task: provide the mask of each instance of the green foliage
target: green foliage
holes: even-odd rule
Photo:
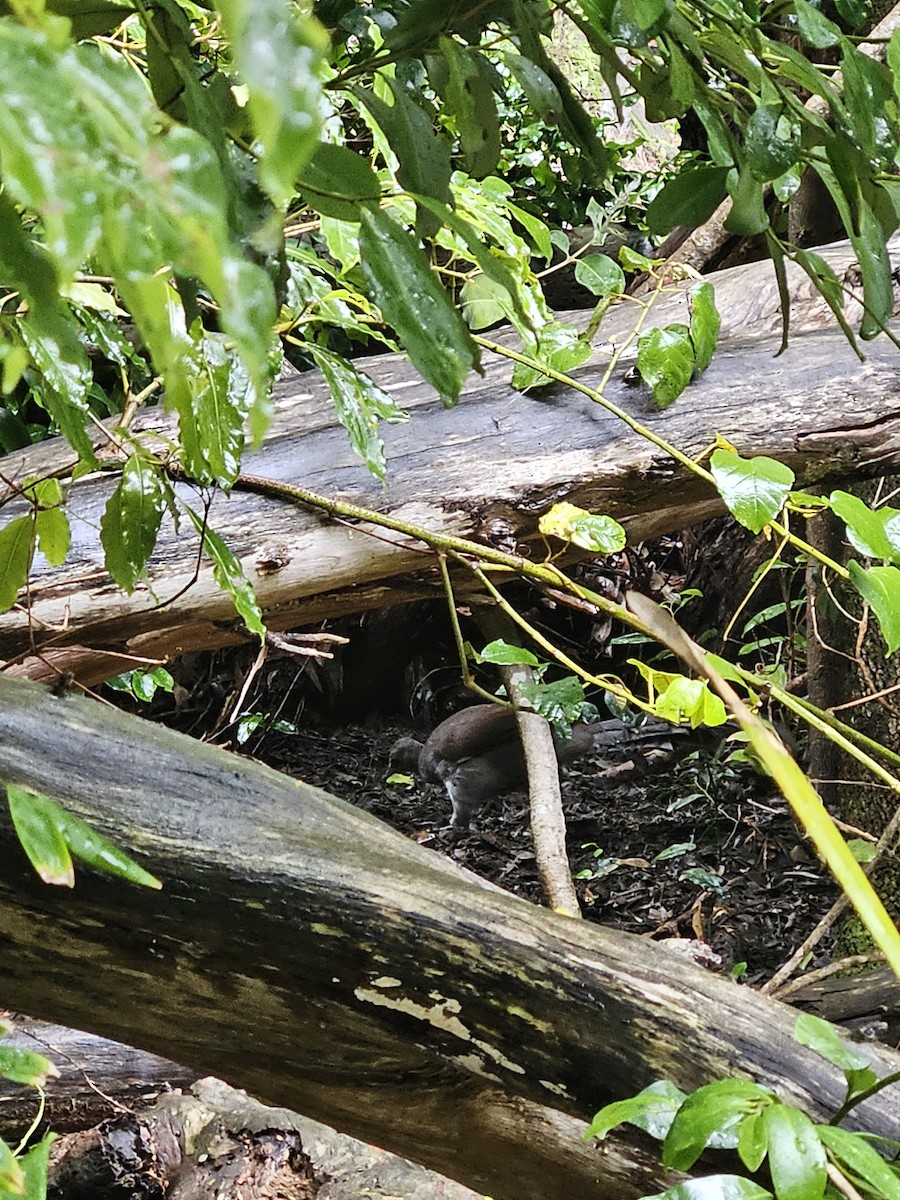
[[[162,884],[85,822],[69,813],[51,798],[8,783],[6,787],[7,800],[12,821],[23,848],[38,875],[46,883],[70,887],[74,886],[73,856],[94,868],[142,886],[160,889]]]
[[[830,1124],[815,1123],[799,1109],[780,1100],[772,1090],[744,1078],[726,1078],[703,1086],[687,1097],[666,1080],[654,1083],[636,1096],[609,1104],[597,1113],[584,1136],[603,1140],[620,1123],[633,1124],[661,1142],[663,1165],[688,1172],[709,1149],[736,1152],[746,1174],[708,1174],[676,1185],[652,1200],[724,1200],[774,1197],[778,1200],[820,1200],[825,1194],[862,1194],[874,1200],[900,1200],[900,1175],[861,1134],[844,1130],[838,1123],[860,1099],[892,1083],[893,1075],[878,1082],[863,1056],[828,1023],[807,1014],[798,1018],[794,1037],[845,1071],[848,1084],[847,1100]],[[830,1176],[838,1192],[826,1191]],[[769,1174],[755,1179],[765,1166]]]

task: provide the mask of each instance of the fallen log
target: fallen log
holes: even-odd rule
[[[399,355],[365,359],[365,369],[414,417],[409,424],[384,427],[389,470],[386,486],[379,484],[352,453],[321,378],[313,371],[278,385],[275,421],[263,445],[245,456],[245,471],[360,505],[433,530],[524,549],[537,537],[537,519],[554,501],[563,500],[622,519],[634,540],[681,528],[723,510],[707,486],[585,396],[556,386],[525,395],[510,389],[508,362],[488,356],[483,377],[473,376],[456,408],[447,411]],[[790,271],[794,328],[790,349],[780,356],[778,299],[771,263],[756,263],[711,276],[724,321],[721,346],[709,370],[667,411],[656,411],[646,391],[627,380],[634,349],[626,354],[605,391],[610,400],[690,455],[699,454],[721,433],[747,455],[768,454],[791,465],[801,486],[883,470],[897,463],[900,452],[900,394],[896,347],[883,337],[865,346],[866,361],[861,364],[802,271]],[[70,485],[67,506],[73,528],[73,550],[64,566],[52,569],[37,559],[28,595],[17,609],[0,616],[0,658],[18,661],[34,647],[52,667],[29,663],[22,673],[52,679],[54,671],[71,670],[86,684],[110,677],[141,658],[169,659],[185,651],[234,644],[244,637],[229,600],[214,584],[209,564],[198,564],[198,538],[165,519],[146,582],[130,598],[113,585],[104,568],[96,530],[116,477],[101,473]],[[256,588],[269,628],[280,630],[439,592],[433,556],[412,538],[326,519],[321,513],[237,488],[228,496],[214,495],[208,519],[238,557]],[[15,483],[59,468],[68,453],[58,441],[0,459],[0,478],[9,482],[4,519],[28,511],[14,496]],[[577,377],[596,384],[614,343],[621,343],[635,324],[635,309],[626,305],[607,315],[597,352]],[[647,326],[688,319],[684,288],[656,308]],[[845,244],[822,252],[852,291],[853,255]],[[160,409],[141,414],[134,429],[165,434],[172,422]],[[184,486],[179,491],[197,509],[204,499]],[[900,242],[891,249],[900,267]]]
[[[538,1200],[553,1191],[576,1200],[621,1200],[659,1190],[667,1183],[653,1148],[635,1135],[598,1148],[581,1140],[584,1123],[601,1105],[666,1076],[686,1090],[737,1070],[769,1085],[816,1116],[831,1114],[844,1095],[841,1073],[792,1040],[793,1012],[644,940],[542,911],[487,885],[336,798],[250,762],[84,699],[55,696],[35,685],[0,678],[0,778],[52,795],[132,850],[166,885],[157,893],[85,871],[73,895],[40,884],[25,862],[6,818],[0,825],[0,942],[4,951],[3,999],[9,1006],[164,1055],[427,1165],[500,1200]],[[900,1097],[894,1087],[861,1107],[856,1117],[875,1133],[900,1134]],[[878,1074],[898,1070],[900,1057],[881,1048],[865,1048]]]
[[[64,1174],[71,1169],[83,1181],[80,1161],[114,1140],[121,1145],[121,1129],[133,1128],[135,1117],[151,1143],[183,1157],[172,1165],[183,1176],[184,1138],[171,1139],[172,1117],[177,1116],[180,1129],[189,1126],[195,1157],[210,1140],[196,1136],[203,1124],[223,1124],[229,1133],[272,1131],[297,1134],[319,1180],[328,1180],[320,1192],[322,1200],[354,1200],[369,1194],[388,1194],[395,1200],[477,1200],[475,1193],[445,1178],[288,1110],[264,1106],[213,1078],[202,1079],[181,1065],[81,1031],[19,1018],[1,1044],[46,1055],[59,1071],[43,1097],[41,1133],[47,1128],[59,1135],[80,1134],[53,1147],[50,1195],[66,1194]],[[7,1143],[16,1145],[30,1129],[39,1106],[35,1090],[0,1080],[0,1135]],[[105,1165],[116,1158],[114,1146],[102,1155]]]

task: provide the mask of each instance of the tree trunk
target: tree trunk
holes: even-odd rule
[[[37,686],[0,679],[0,778],[52,795],[132,850],[166,885],[156,893],[84,871],[73,895],[37,882],[6,823],[0,826],[0,943],[4,948],[4,1000],[12,1007],[140,1046],[421,1162],[501,1200],[541,1200],[552,1191],[576,1200],[621,1200],[661,1190],[667,1181],[654,1150],[635,1134],[599,1148],[580,1140],[585,1123],[599,1106],[667,1076],[686,1091],[736,1069],[770,1085],[817,1116],[832,1112],[843,1098],[843,1075],[791,1038],[794,1013],[647,941],[538,910],[478,880],[326,793],[88,700],[56,697]],[[900,1099],[891,1088],[857,1111],[874,1133],[900,1133]],[[866,1050],[880,1075],[899,1069],[900,1056],[872,1046]]]
[[[321,379],[312,371],[278,388],[276,420],[263,446],[246,455],[247,472],[286,481],[440,531],[536,553],[538,515],[561,499],[623,520],[633,541],[676,529],[723,511],[719,499],[708,486],[580,393],[556,387],[524,395],[509,389],[507,362],[488,358],[484,378],[474,377],[457,408],[447,411],[398,355],[366,359],[366,370],[414,414],[412,423],[384,429],[390,467],[386,488],[372,478],[350,450]],[[876,471],[899,458],[897,351],[885,338],[866,345],[867,361],[861,365],[800,269],[790,272],[794,334],[790,349],[779,357],[778,301],[771,264],[759,263],[711,276],[723,316],[723,341],[710,369],[664,412],[656,411],[645,389],[631,386],[625,375],[634,358],[626,356],[607,389],[608,398],[690,455],[699,454],[723,433],[746,455],[768,454],[793,466],[801,485]],[[229,598],[216,587],[208,564],[197,568],[198,540],[166,519],[145,583],[130,597],[114,588],[102,564],[96,530],[116,477],[104,473],[72,483],[67,506],[73,526],[73,550],[62,568],[36,561],[27,602],[0,617],[0,658],[19,659],[35,647],[52,667],[30,662],[22,671],[50,680],[55,671],[72,670],[86,684],[120,672],[138,656],[166,659],[185,651],[236,643],[243,637]],[[271,628],[279,630],[439,592],[432,555],[412,538],[326,520],[320,513],[236,487],[230,496],[214,495],[208,519],[244,564]],[[57,441],[9,456],[0,463],[0,479],[16,481],[59,469],[67,454]],[[601,336],[622,342],[636,320],[632,305],[608,313]],[[684,288],[658,306],[647,326],[688,319]],[[826,253],[838,276],[852,282],[853,255],[845,245]],[[165,433],[171,422],[160,409],[140,415],[138,428]],[[609,349],[604,344],[577,376],[596,384]],[[3,510],[10,519],[28,510],[14,497]],[[196,509],[203,499],[186,486],[180,491]]]

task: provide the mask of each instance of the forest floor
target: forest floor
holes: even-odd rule
[[[823,915],[838,892],[803,838],[780,793],[748,764],[727,761],[737,748],[724,743],[713,756],[700,751],[642,774],[619,775],[613,785],[603,779],[603,763],[588,759],[565,771],[562,782],[570,858],[585,918],[650,938],[681,938],[706,945],[693,948],[705,966],[724,972],[733,970],[751,984],[769,977]],[[388,753],[395,738],[411,731],[394,726],[308,727],[292,735],[267,732],[252,749],[256,758],[353,803],[508,891],[540,904],[541,893],[523,794],[510,794],[486,806],[473,822],[473,831],[460,837],[446,830],[450,807],[443,790],[415,783],[389,783]]]

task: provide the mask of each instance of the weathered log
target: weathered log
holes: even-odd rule
[[[580,393],[555,387],[524,395],[509,388],[507,361],[488,357],[484,377],[473,376],[457,408],[447,411],[398,355],[366,359],[365,369],[414,415],[411,423],[384,429],[390,467],[386,487],[374,480],[349,448],[320,377],[312,372],[279,385],[274,424],[262,447],[247,453],[246,471],[370,507],[416,524],[480,540],[498,537],[526,544],[536,536],[537,517],[558,499],[622,518],[635,539],[679,528],[723,510],[707,486]],[[778,301],[771,264],[759,263],[711,276],[724,319],[722,344],[709,370],[667,411],[656,412],[645,389],[626,382],[633,347],[606,388],[609,399],[689,454],[699,454],[721,432],[745,454],[768,454],[792,465],[801,484],[881,470],[900,456],[900,393],[896,347],[883,337],[865,347],[866,363],[860,363],[802,272],[791,271],[795,332],[788,352],[778,357]],[[131,655],[168,659],[187,649],[211,648],[241,639],[230,602],[216,587],[206,565],[192,585],[199,548],[194,535],[165,521],[146,585],[129,598],[113,586],[102,564],[97,535],[99,519],[116,479],[103,474],[80,480],[68,490],[75,545],[65,566],[53,570],[37,562],[26,604],[0,618],[0,658],[16,659],[34,645],[60,669],[72,669],[87,683],[118,673]],[[437,592],[432,556],[410,538],[330,522],[315,512],[236,489],[229,496],[215,495],[208,515],[253,579],[270,628],[281,629]],[[54,442],[9,456],[0,463],[0,478],[16,481],[58,467],[64,449]],[[634,308],[625,305],[606,316],[602,336],[607,339],[577,377],[597,383],[612,342],[622,342],[635,322]],[[660,304],[648,325],[687,319],[684,291]],[[840,277],[853,282],[853,252],[841,245],[825,253]],[[158,410],[141,415],[137,428],[166,430],[168,418]],[[4,518],[27,511],[21,501],[6,504]]]
[[[155,1142],[162,1141],[161,1125],[172,1111],[183,1114],[194,1131],[199,1128],[198,1116],[209,1122],[209,1109],[216,1120],[223,1116],[229,1131],[297,1133],[318,1177],[329,1180],[321,1192],[322,1200],[356,1200],[363,1195],[386,1193],[398,1200],[427,1200],[438,1195],[445,1200],[478,1200],[474,1192],[428,1170],[285,1109],[264,1106],[213,1078],[198,1079],[197,1072],[145,1052],[80,1031],[25,1019],[17,1020],[2,1044],[47,1054],[59,1072],[44,1094],[42,1125],[58,1134],[83,1133],[103,1125],[97,1136],[65,1143],[63,1150],[70,1163],[120,1131],[119,1119],[137,1116]],[[39,1106],[34,1089],[0,1081],[0,1137],[16,1145],[31,1127]],[[60,1172],[54,1171],[54,1183],[64,1191]],[[173,1088],[181,1094],[169,1101]]]
[[[336,798],[260,766],[84,699],[55,697],[38,686],[0,679],[0,778],[48,793],[129,846],[166,884],[157,894],[83,871],[74,895],[37,883],[5,822],[0,828],[0,929],[7,1005],[160,1053],[406,1156],[501,1199],[536,1200],[552,1191],[577,1200],[621,1200],[659,1190],[664,1181],[654,1152],[638,1139],[622,1138],[601,1150],[580,1140],[585,1121],[599,1106],[665,1076],[686,1090],[736,1070],[772,1085],[816,1115],[831,1112],[844,1094],[841,1074],[792,1040],[793,1013],[643,940],[538,910],[479,881]],[[900,1099],[891,1088],[857,1114],[875,1133],[900,1134]],[[875,1047],[866,1050],[880,1074],[898,1069],[899,1056]]]

